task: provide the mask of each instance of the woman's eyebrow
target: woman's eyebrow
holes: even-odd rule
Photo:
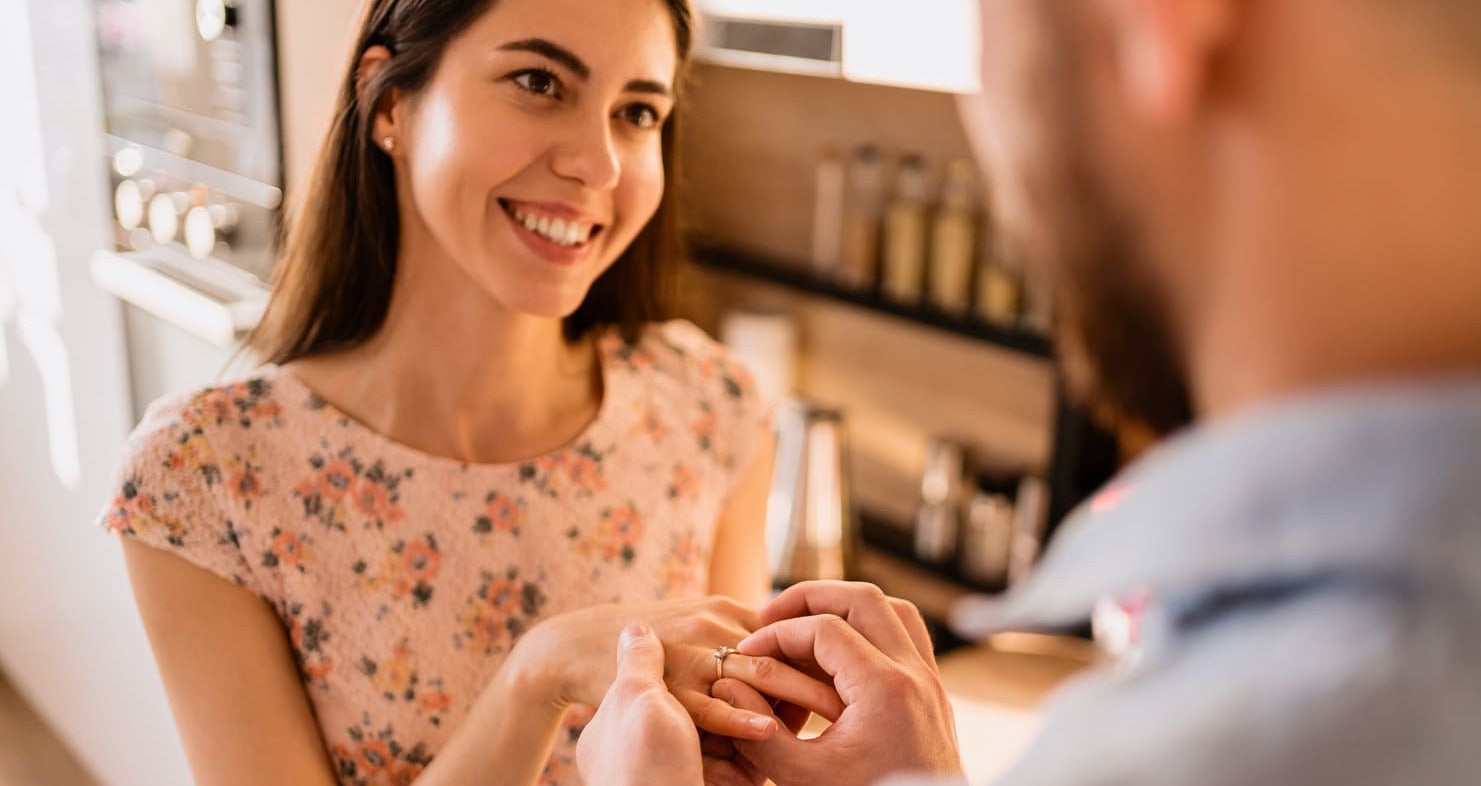
[[[546,39],[533,38],[510,42],[497,48],[501,51],[523,51],[535,53],[561,64],[583,81],[590,77],[590,67],[572,52]]]
[[[547,39],[531,38],[511,42],[497,47],[502,51],[522,51],[538,54],[562,65],[583,81],[588,80],[591,74],[591,69],[581,58],[569,50]],[[668,97],[672,95],[672,90],[668,85],[652,80],[632,80],[626,84],[625,91],[630,92],[650,94]]]
[[[670,96],[672,92],[668,86],[659,82],[648,80],[632,80],[626,84],[625,91],[628,92],[652,94],[666,97]]]

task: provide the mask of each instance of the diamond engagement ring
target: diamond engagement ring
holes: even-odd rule
[[[737,649],[727,646],[722,646],[713,651],[713,655],[716,665],[716,682],[724,678],[724,662],[727,657],[737,652]]]

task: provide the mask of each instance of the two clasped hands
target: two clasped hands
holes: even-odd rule
[[[868,784],[896,772],[958,774],[961,766],[951,710],[937,670],[927,629],[917,609],[908,602],[888,597],[872,584],[810,581],[787,589],[749,619],[751,632],[739,641],[715,641],[712,646],[733,646],[736,652],[722,659],[724,676],[718,679],[712,656],[709,665],[677,653],[694,649],[695,641],[672,641],[649,624],[635,624],[623,630],[618,648],[615,677],[578,746],[578,762],[586,783],[663,786],[755,786],[771,778],[778,786]],[[695,669],[707,669],[711,701],[685,697]],[[799,739],[796,734],[812,712],[832,722],[816,739]]]

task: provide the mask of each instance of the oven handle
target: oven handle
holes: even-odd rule
[[[216,260],[198,260],[165,247],[144,252],[96,251],[91,262],[92,278],[101,288],[142,309],[215,345],[232,347],[261,320],[271,290],[251,275]]]

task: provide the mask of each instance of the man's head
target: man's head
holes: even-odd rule
[[[995,216],[1008,246],[1054,294],[1060,346],[1074,390],[1111,414],[1170,432],[1197,414],[1216,414],[1300,389],[1358,377],[1455,367],[1454,350],[1481,352],[1481,317],[1466,317],[1461,291],[1472,285],[1470,301],[1481,314],[1481,234],[1464,229],[1466,214],[1481,219],[1481,160],[1471,150],[1481,130],[1481,5],[1471,0],[983,0],[984,96],[963,101],[994,195]],[[1471,336],[1458,346],[1437,341],[1440,319]]]

